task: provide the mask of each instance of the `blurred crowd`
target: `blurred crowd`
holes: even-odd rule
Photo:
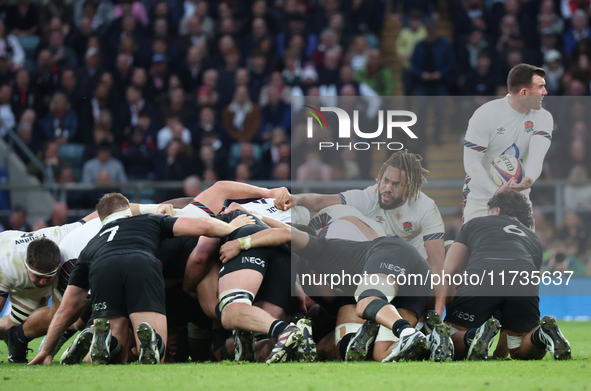
[[[452,21],[442,19],[439,0],[0,0],[0,137],[7,139],[10,130],[41,160],[41,168],[21,148],[14,148],[30,173],[45,182],[98,184],[108,188],[138,180],[186,181],[185,191],[159,191],[155,201],[195,192],[201,180],[287,180],[294,179],[359,179],[371,175],[371,160],[353,150],[330,156],[319,156],[305,149],[305,140],[292,139],[292,97],[314,96],[329,97],[343,96],[440,95],[505,96],[509,68],[523,62],[545,67],[548,95],[576,97],[591,94],[591,50],[590,5],[588,0],[448,0],[445,13]],[[588,179],[590,164],[589,112],[581,101],[565,108],[561,129],[557,129],[543,178],[569,178],[573,184],[564,191],[568,208],[591,209],[591,186],[578,183]],[[386,17],[402,24],[394,48],[403,71],[398,78],[384,61],[379,41]],[[98,193],[70,191],[55,194],[60,205],[75,209],[94,207]],[[571,238],[555,234],[547,243],[559,240],[562,249],[573,249]],[[451,26],[451,41],[439,34],[445,25]],[[541,198],[540,203],[556,201],[552,197]],[[579,241],[580,252],[590,246]],[[18,219],[11,226],[22,226]]]

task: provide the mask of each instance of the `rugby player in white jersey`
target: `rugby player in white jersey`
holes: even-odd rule
[[[444,225],[439,210],[433,200],[420,191],[426,171],[421,165],[421,157],[406,151],[400,151],[395,153],[384,163],[376,179],[377,184],[362,190],[350,190],[336,195],[306,194],[281,196],[275,203],[278,209],[286,210],[294,206],[305,206],[313,213],[329,206],[341,204],[352,206],[357,209],[366,217],[379,224],[387,236],[394,236],[402,238],[415,246],[430,265],[433,273],[441,273],[445,254],[443,239],[444,233]],[[379,360],[387,357],[397,339],[386,330],[380,329],[374,349],[374,359]],[[364,322],[353,313],[349,320],[344,324],[338,323],[336,338],[343,334],[354,335],[359,329],[359,324]],[[421,314],[408,321],[414,326]],[[334,237],[340,237],[336,233]]]
[[[91,214],[78,222],[56,227],[45,228],[29,233],[24,233],[20,231],[6,231],[0,234],[0,251],[2,255],[0,259],[0,308],[3,308],[9,296],[11,301],[11,315],[0,318],[0,335],[5,337],[9,350],[9,362],[13,363],[26,362],[26,346],[29,340],[28,336],[38,332],[36,327],[23,328],[23,324],[32,312],[38,308],[46,306],[57,285],[56,277],[62,265],[58,245],[66,236],[97,215]]]
[[[553,116],[542,107],[542,100],[547,93],[544,78],[546,74],[544,69],[526,64],[518,64],[509,72],[507,83],[509,93],[505,97],[488,102],[476,110],[469,122],[464,143],[464,167],[467,174],[463,191],[463,218],[465,223],[474,218],[488,215],[487,202],[497,193],[499,188],[490,177],[489,169],[494,158],[501,155],[510,155],[520,160],[524,168],[525,176],[520,183],[513,183],[509,186],[514,190],[520,191],[529,199],[530,188],[542,172],[543,161],[551,143],[553,128]]]

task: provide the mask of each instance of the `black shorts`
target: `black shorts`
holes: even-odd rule
[[[255,302],[260,301],[265,301],[278,306],[289,313],[290,311],[291,294],[295,279],[291,272],[291,253],[286,246],[278,246],[274,247],[269,247],[253,248],[241,251],[238,256],[228,261],[220,270],[219,278],[229,273],[247,269],[257,271],[263,275],[263,281],[259,289],[255,298]]]
[[[446,306],[446,314],[445,321],[451,323],[470,329],[478,327],[495,314],[495,311],[499,310],[502,318],[502,326],[507,329],[514,332],[526,332],[540,325],[539,296],[533,296],[501,297],[489,296],[473,297],[457,296],[454,300]]]
[[[422,315],[430,298],[430,296],[421,295],[423,296],[396,296],[391,303],[398,309],[404,309],[412,311],[416,314],[418,319]]]
[[[144,254],[129,253],[116,255],[101,259],[99,263],[94,263],[90,270],[89,277],[93,318],[127,316],[132,313],[148,311],[166,314],[164,282],[161,270],[160,264],[155,257],[149,257]]]

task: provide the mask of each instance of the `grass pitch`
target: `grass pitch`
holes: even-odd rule
[[[555,362],[547,355],[544,360],[527,362],[508,361],[433,363],[429,362],[384,364],[372,362],[356,363],[315,363],[311,364],[293,363],[271,365],[227,362],[200,364],[175,364],[146,367],[134,364],[122,366],[96,367],[87,364],[67,367],[58,365],[33,367],[7,363],[6,345],[0,343],[0,390],[13,391],[34,389],[63,391],[137,390],[147,391],[208,390],[295,390],[299,391],[384,390],[440,391],[481,390],[549,391],[554,390],[591,390],[591,322],[559,322],[559,326],[571,343],[573,360],[563,362]],[[40,339],[31,343],[31,348],[37,349]],[[29,359],[35,356],[30,352]]]

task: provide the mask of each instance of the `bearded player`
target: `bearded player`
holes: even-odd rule
[[[544,80],[546,73],[544,69],[526,64],[519,64],[509,71],[507,82],[509,94],[503,98],[494,100],[483,105],[475,111],[469,122],[464,144],[464,164],[466,176],[463,192],[463,219],[465,223],[476,217],[486,216],[488,212],[487,203],[495,194],[499,188],[490,177],[489,168],[495,157],[502,155],[512,155],[522,163],[526,175],[521,182],[509,185],[512,190],[519,191],[529,199],[530,188],[541,174],[544,158],[551,144],[553,125],[553,117],[548,111],[542,108],[542,100],[547,94]]]

